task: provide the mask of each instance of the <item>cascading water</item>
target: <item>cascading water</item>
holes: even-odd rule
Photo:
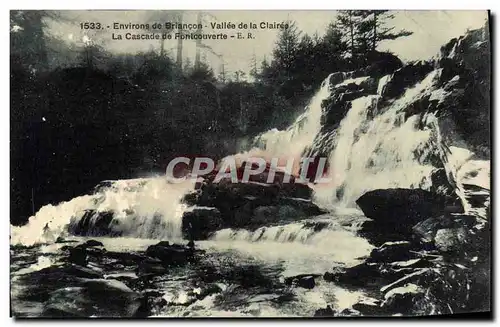
[[[330,95],[330,75],[322,84],[320,89],[310,101],[304,113],[300,115],[288,129],[281,131],[274,129],[264,133],[255,138],[254,143],[258,148],[263,150],[269,157],[275,157],[280,158],[284,157],[298,159],[300,158],[305,148],[311,145],[321,128],[322,104],[325,99]],[[258,149],[254,149],[249,152],[252,153]]]
[[[68,230],[72,230],[80,223],[84,216],[90,212],[89,228],[96,224],[103,214],[112,212],[112,219],[108,227],[115,233],[125,236],[143,238],[158,238],[181,239],[182,215],[186,205],[181,204],[181,200],[185,193],[193,188],[193,182],[188,181],[181,183],[169,183],[165,177],[157,177],[155,178],[112,181],[101,187],[92,195],[84,195],[56,205],[46,205],[30,218],[27,225],[20,227],[11,226],[11,244],[17,244],[30,245],[40,243],[52,242],[59,236],[68,234]]]
[[[377,188],[389,188],[400,187],[413,188],[430,186],[425,184],[434,168],[428,159],[433,155],[442,155],[437,118],[430,113],[424,116],[416,115],[410,116],[405,120],[406,113],[404,109],[433,90],[433,85],[441,71],[435,70],[428,75],[424,80],[406,91],[404,95],[384,108],[377,108],[379,95],[369,95],[352,101],[352,108],[341,122],[338,130],[335,148],[330,157],[330,170],[333,180],[333,185],[327,190],[323,187],[317,189],[327,193],[317,195],[325,201],[338,201],[341,206],[353,206],[357,198],[367,191]],[[378,91],[382,93],[390,77],[385,77],[380,80]],[[383,109],[383,113],[374,116],[371,111]]]

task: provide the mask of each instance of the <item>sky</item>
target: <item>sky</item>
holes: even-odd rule
[[[329,23],[335,19],[336,11],[317,10],[311,11],[234,11],[203,11],[203,33],[216,33],[223,32],[236,36],[236,32],[242,32],[245,37],[249,31],[253,34],[253,39],[246,39],[229,38],[225,40],[203,40],[204,44],[211,47],[213,51],[221,56],[214,55],[209,51],[204,51],[202,55],[210,66],[218,73],[224,61],[226,71],[249,70],[251,57],[255,54],[259,63],[265,56],[269,61],[279,29],[258,29],[234,30],[230,29],[212,30],[210,23],[232,22],[238,26],[239,23],[283,22],[287,20],[294,20],[301,31],[310,35],[317,33],[321,36]],[[395,18],[390,23],[398,29],[404,29],[414,32],[411,36],[381,43],[378,50],[390,50],[400,57],[403,61],[429,59],[437,54],[441,46],[453,38],[462,35],[467,29],[481,27],[487,20],[487,11],[456,11],[394,11]],[[57,22],[48,22],[49,32],[71,42],[81,42],[89,38],[115,53],[133,53],[155,49],[159,49],[160,41],[154,40],[113,40],[112,34],[121,34],[124,39],[127,32],[145,33],[139,30],[113,30],[113,23],[152,24],[157,21],[169,21],[167,12],[160,13],[153,11],[64,11],[63,16],[68,19]],[[97,32],[81,30],[80,22],[100,22],[105,29]],[[195,54],[195,41],[184,41],[184,57],[189,57],[193,62]],[[185,11],[183,23],[196,23],[198,11]],[[165,47],[175,58],[177,40],[166,40]],[[152,19],[164,14],[167,19]]]

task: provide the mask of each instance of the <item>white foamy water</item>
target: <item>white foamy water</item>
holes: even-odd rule
[[[344,229],[334,220],[321,219],[276,226],[259,228],[255,231],[227,229],[216,232],[210,241],[204,242],[205,246],[236,251],[266,262],[282,262],[285,268],[285,275],[295,275],[303,273],[322,273],[332,268],[332,262],[344,265],[353,265],[359,262],[358,258],[368,255],[373,248],[366,240],[355,235],[355,233]]]
[[[259,147],[250,151],[250,153],[261,152],[270,158],[274,157],[279,158],[290,158],[297,159],[297,163],[306,147],[310,146],[321,128],[322,103],[330,94],[330,76],[322,84],[321,88],[314,96],[309,103],[304,113],[300,115],[290,127],[285,130],[281,131],[274,129],[264,133],[255,138],[254,143]]]
[[[182,215],[186,206],[180,203],[181,198],[193,187],[193,181],[175,184],[170,183],[163,177],[153,178],[112,181],[110,187],[101,187],[95,194],[82,196],[73,199],[56,205],[46,205],[30,218],[28,224],[21,227],[11,226],[11,244],[33,245],[39,243],[53,242],[58,236],[67,235],[68,229],[78,224],[86,211],[91,210],[95,213],[90,220],[91,226],[99,217],[101,213],[113,212],[113,220],[110,226],[113,231],[129,237],[150,238],[167,238],[176,239],[181,238]]]
[[[322,203],[336,202],[341,206],[352,207],[357,198],[369,190],[398,187],[415,188],[426,188],[430,186],[429,177],[434,167],[425,161],[432,155],[440,155],[443,151],[436,117],[430,113],[421,118],[418,114],[411,116],[406,119],[404,109],[433,90],[435,80],[440,75],[440,70],[434,70],[425,79],[411,88],[407,89],[404,95],[384,108],[377,108],[379,95],[366,96],[352,101],[352,107],[341,122],[337,133],[336,146],[330,157],[330,167],[329,171],[333,181],[330,187],[318,186],[315,196]],[[379,93],[382,92],[390,77],[383,77],[379,83]],[[381,110],[381,114],[376,115],[372,112]]]

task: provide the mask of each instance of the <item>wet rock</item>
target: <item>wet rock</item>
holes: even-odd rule
[[[360,301],[352,305],[352,309],[356,310],[364,316],[382,316],[387,314],[386,311],[381,308],[380,304],[381,304],[380,300],[375,299],[371,298],[363,297]]]
[[[419,269],[414,272],[407,275],[385,286],[380,289],[382,293],[386,293],[395,288],[403,286],[408,283],[411,283],[419,285],[434,280],[438,277],[437,272],[431,268],[422,268],[424,269]]]
[[[94,210],[86,210],[84,214],[81,219],[76,222],[71,223],[69,226],[69,232],[74,235],[89,236],[121,236],[121,232],[116,231],[113,227],[116,222],[117,221],[113,221],[114,213],[110,211],[108,212],[98,212]]]
[[[210,295],[216,294],[222,292],[222,288],[218,285],[215,283],[211,283],[193,291],[196,295],[196,299],[200,300]]]
[[[376,94],[377,92],[379,79],[377,78],[370,77],[360,83],[359,85],[363,90],[365,92],[369,94]]]
[[[75,243],[79,241],[73,240],[67,240],[63,237],[62,236],[58,236],[55,241],[55,243],[61,244],[62,243]]]
[[[341,72],[337,72],[330,74],[329,79],[329,81],[330,85],[335,86],[333,85],[339,84],[344,81],[345,77],[345,73]]]
[[[455,226],[462,226],[468,228],[472,228],[478,224],[478,220],[476,216],[462,214],[464,215],[455,215],[451,216]]]
[[[364,74],[375,78],[379,78],[385,75],[391,74],[401,68],[403,65],[402,61],[396,56],[392,53],[386,52],[371,51],[367,56],[367,62],[368,66],[364,70]]]
[[[381,306],[384,309],[390,312],[396,312],[405,314],[412,311],[415,307],[416,303],[426,295],[423,289],[417,285],[412,283],[408,283],[403,286],[395,288],[388,292],[384,296],[384,301]]]
[[[363,90],[359,90],[361,91],[354,91],[343,93],[340,98],[340,102],[344,102],[351,101],[364,96],[367,95],[367,92]]]
[[[146,251],[146,255],[154,258],[158,258],[162,262],[164,266],[174,265],[175,266],[180,265],[184,265],[191,261],[193,258],[194,253],[193,250],[184,246],[175,244],[167,245],[160,243],[158,244],[149,246]]]
[[[421,258],[416,258],[418,259],[414,259],[403,261],[398,261],[389,263],[389,266],[394,269],[404,269],[411,268],[409,269],[426,268],[431,267],[434,265],[429,261],[428,260]]]
[[[308,289],[313,289],[316,285],[315,281],[315,277],[319,276],[317,275],[297,275],[299,276],[288,277],[284,280],[286,284],[300,287]]]
[[[378,264],[365,262],[355,266],[347,268],[342,271],[338,272],[326,272],[323,276],[324,280],[327,281],[347,285],[365,287],[373,285],[377,285],[383,277],[380,272]]]
[[[396,188],[394,189],[380,189],[367,192],[359,198],[356,202],[366,216],[375,221],[375,227],[379,227],[379,231],[383,233],[388,229],[390,233],[397,231],[401,233],[411,234],[411,227],[417,223],[442,212],[445,206],[444,197],[421,189],[412,189]]]
[[[308,200],[311,199],[312,195],[312,190],[308,185],[297,183],[286,183],[281,185],[280,194],[281,198],[289,198],[304,199]],[[312,166],[315,164],[313,163],[310,165]]]
[[[327,305],[326,308],[323,308],[317,309],[314,315],[314,317],[332,317],[336,315],[336,312],[332,309],[330,305]]]
[[[68,287],[56,290],[50,294],[50,297],[44,307],[43,317],[133,317],[141,305],[141,296],[137,293],[133,291],[121,282],[114,280],[101,280],[89,280],[79,287]]]
[[[75,264],[82,266],[84,266],[87,264],[88,260],[86,249],[81,247],[75,247],[73,248],[68,248],[69,252],[68,261]]]
[[[91,240],[93,239],[89,240],[88,239],[85,243],[81,244],[86,247],[98,247],[103,246],[105,245],[101,242],[96,240]]]
[[[418,61],[420,62],[412,63],[408,64],[400,68],[393,73],[392,77],[386,86],[383,96],[386,99],[390,98],[390,99],[399,97],[410,87],[414,85],[419,81],[423,80],[434,68],[432,62]]]
[[[103,278],[103,276],[101,272],[85,267],[73,264],[68,264],[70,265],[67,265],[63,268],[65,272],[69,275],[75,276],[78,277],[92,279],[99,278]]]
[[[412,229],[415,234],[420,241],[424,243],[433,243],[437,230],[443,228],[451,227],[454,224],[450,216],[439,216],[437,217],[432,217],[425,220],[416,224]]]
[[[468,242],[469,234],[467,230],[462,227],[457,228],[452,228],[440,229],[436,232],[434,242],[437,249],[443,252],[458,252],[464,249],[464,247]]]
[[[379,247],[372,250],[369,257],[367,261],[372,262],[383,262],[402,261],[410,259],[415,256],[409,251],[413,248],[412,247],[411,243],[407,241],[398,241],[394,242],[387,242],[383,244]]]
[[[132,252],[123,252],[107,251],[106,254],[106,258],[111,259],[115,261],[114,265],[119,264],[121,264],[125,266],[134,266],[147,259],[149,258],[143,254],[136,253]]]
[[[184,212],[182,219],[182,226],[183,234],[185,239],[196,240],[204,240],[208,238],[213,232],[222,228],[223,226],[223,222],[220,211],[216,208],[195,208],[191,211]]]
[[[350,317],[351,316],[361,316],[361,313],[358,311],[354,309],[350,308],[345,308],[345,309],[341,311],[339,315],[342,316]]]
[[[141,262],[136,270],[137,274],[139,277],[147,275],[158,275],[165,274],[169,271],[168,270],[163,264],[161,260],[152,258],[150,258]]]

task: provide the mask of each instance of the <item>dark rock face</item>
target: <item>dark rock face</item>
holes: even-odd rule
[[[425,78],[434,68],[433,64],[430,62],[419,61],[419,62],[407,65],[395,71],[390,80],[387,84],[383,96],[386,99],[391,99],[396,98],[400,96],[410,87],[414,85],[419,81]]]
[[[232,183],[230,179],[224,178],[218,182],[214,181],[216,175],[213,174],[205,177],[204,181],[198,185],[199,189],[185,197],[183,202],[201,207],[185,213],[183,217],[183,234],[191,239],[207,239],[213,231],[225,228],[255,228],[283,221],[293,221],[325,213],[318,206],[311,202],[312,191],[307,185],[295,182],[295,177],[291,176],[290,183],[283,183],[283,175],[271,183],[264,183],[255,181]],[[256,175],[253,180],[267,180],[268,170],[261,175]]]
[[[385,294],[385,300],[382,304],[382,308],[390,312],[404,313],[411,312],[415,307],[417,301],[425,297],[425,291],[420,287],[412,283],[408,283],[403,286],[393,289]]]
[[[101,236],[121,236],[121,233],[116,231],[112,229],[113,216],[113,212],[96,212],[93,210],[87,210],[80,220],[75,224],[71,224],[69,228],[69,232],[74,235]]]
[[[377,265],[372,263],[365,263],[367,262],[348,268],[343,271],[339,272],[326,272],[323,277],[325,281],[337,283],[344,285],[369,287],[375,285],[379,283],[382,277],[379,270]]]
[[[368,60],[371,64],[367,67],[364,70],[365,75],[377,78],[390,74],[401,68],[403,65],[402,61],[396,56],[388,52],[384,52],[372,51],[368,56]]]
[[[444,113],[450,112],[453,120],[459,129],[460,134],[476,154],[486,159],[490,159],[490,118],[491,44],[488,21],[483,28],[471,31],[457,39],[453,39],[447,44],[441,48],[441,55],[437,65],[442,71],[440,81],[440,86],[448,90],[448,94],[444,100],[439,103],[438,109]]]
[[[419,189],[408,189],[396,188],[394,189],[382,189],[370,191],[361,196],[356,202],[363,212],[365,216],[375,221],[381,231],[385,229],[399,230],[402,232],[409,232],[411,226],[419,222],[435,215],[442,211],[445,206],[444,197]]]
[[[314,317],[332,317],[336,315],[336,312],[328,305],[324,308],[317,309],[314,315]]]
[[[330,75],[330,77],[329,81],[330,85],[335,85],[340,83],[344,81],[345,77],[345,73],[341,72],[335,72]]]
[[[83,246],[88,247],[100,247],[105,245],[101,242],[96,240],[87,240],[83,245]]]
[[[408,260],[412,257],[409,251],[412,247],[411,243],[407,241],[399,241],[395,242],[387,242],[383,244],[379,247],[372,250],[369,260],[371,262],[387,262]]]
[[[184,265],[193,260],[194,254],[194,249],[180,245],[174,244],[170,245],[165,243],[161,243],[149,246],[146,251],[145,254],[150,257],[159,259],[164,266],[177,266]]]
[[[188,211],[183,214],[183,223],[182,221],[183,234],[186,239],[193,239],[198,240],[207,239],[211,233],[217,230],[222,228],[223,224],[220,211],[215,208],[196,208],[191,211]]]
[[[285,279],[285,283],[289,285],[292,285],[308,289],[312,289],[316,286],[315,279],[316,275],[297,275],[299,276],[288,277]]]
[[[143,276],[152,275],[159,275],[164,274],[168,272],[168,269],[164,266],[162,261],[158,259],[152,258],[140,262],[136,271],[136,272],[139,277]]]
[[[457,227],[455,228],[445,228],[437,230],[434,240],[435,245],[437,249],[443,252],[458,252],[464,249],[469,241],[469,233],[467,229],[463,227]]]

